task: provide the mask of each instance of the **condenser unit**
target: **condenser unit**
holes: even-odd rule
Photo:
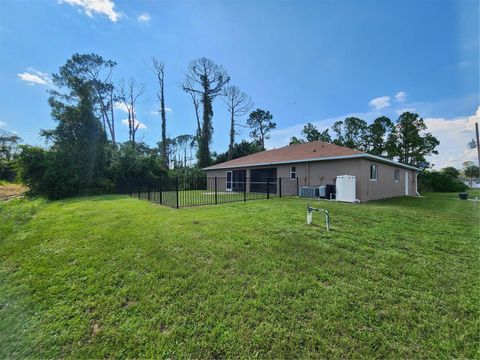
[[[326,196],[326,186],[321,186],[319,187],[318,188],[318,196],[321,198],[325,198]]]
[[[303,197],[307,197],[311,198],[319,196],[318,195],[318,190],[317,188],[309,187],[301,187],[300,190],[300,196]]]

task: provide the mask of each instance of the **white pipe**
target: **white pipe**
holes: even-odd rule
[[[418,191],[418,172],[415,172],[415,190],[416,196],[421,196]]]

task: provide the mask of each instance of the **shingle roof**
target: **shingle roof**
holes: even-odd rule
[[[237,168],[255,166],[267,166],[275,164],[280,164],[301,162],[344,159],[351,158],[364,158],[418,171],[421,170],[413,166],[404,164],[356,150],[320,141],[291,145],[276,149],[264,151],[221,163],[204,168],[203,170],[208,170]]]
[[[221,163],[206,168],[203,170],[209,170],[250,166],[278,163],[283,163],[303,161],[308,161],[308,160],[346,156],[366,154],[364,152],[320,141],[291,145],[276,149],[264,151],[239,158]]]

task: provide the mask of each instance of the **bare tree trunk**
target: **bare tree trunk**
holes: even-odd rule
[[[233,149],[235,138],[235,122],[234,113],[235,112],[231,111],[230,128],[230,137],[228,155],[228,160],[231,160],[233,155]]]
[[[199,137],[201,133],[201,126],[199,114],[199,104],[198,99],[192,96],[192,100],[194,104],[196,118],[197,124],[197,137]]]
[[[157,59],[153,58],[152,60],[153,64],[153,70],[157,77],[159,88],[157,95],[159,101],[161,118],[161,157],[165,168],[168,168],[169,159],[168,158],[168,149],[166,129],[166,114],[165,105],[164,84],[165,68],[165,64]]]
[[[245,93],[241,92],[237,86],[226,86],[223,91],[222,98],[226,105],[231,116],[230,121],[229,141],[228,156],[228,160],[231,160],[233,156],[233,149],[235,141],[236,129],[236,118],[245,115],[251,108],[252,104],[250,99]]]
[[[113,147],[116,147],[116,140],[115,129],[114,110],[114,101],[113,86],[110,93],[110,101],[109,99],[110,108],[111,128],[111,138]]]
[[[135,148],[135,134],[141,124],[136,120],[136,113],[135,109],[139,98],[144,92],[145,89],[143,85],[137,86],[135,79],[131,79],[126,87],[123,80],[120,85],[120,89],[119,98],[124,104],[127,109],[128,117],[129,135],[129,139],[132,143],[132,147]]]

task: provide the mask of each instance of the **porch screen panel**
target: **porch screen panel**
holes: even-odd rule
[[[269,190],[270,194],[276,194],[277,190],[277,168],[264,168],[262,169],[252,169],[250,172],[251,176],[250,177],[250,192],[267,193],[267,180],[269,184]]]

